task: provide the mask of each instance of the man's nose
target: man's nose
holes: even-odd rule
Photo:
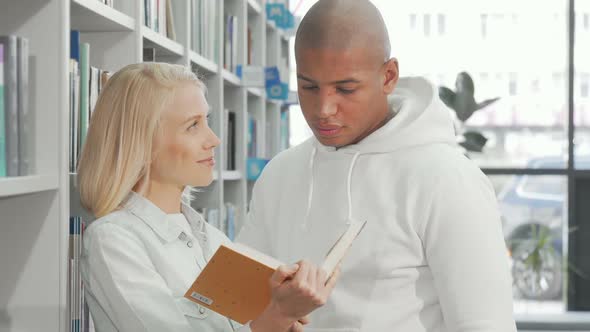
[[[326,95],[321,96],[320,105],[319,104],[320,110],[320,117],[323,118],[328,118],[336,114],[338,109],[336,101],[333,95],[329,94],[324,94]]]

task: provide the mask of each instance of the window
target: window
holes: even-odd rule
[[[583,73],[581,76],[580,92],[580,96],[584,98],[587,98],[589,95],[589,74],[587,73]]]
[[[517,94],[517,77],[516,73],[510,73],[509,78],[509,95],[512,96],[516,96]]]
[[[488,15],[486,14],[481,14],[480,17],[480,22],[481,26],[480,27],[481,35],[484,39],[485,38],[487,37],[488,23]]]
[[[445,28],[446,30],[445,21],[445,15],[443,14],[438,14],[438,32],[439,36],[441,36],[445,34]]]
[[[536,94],[540,92],[540,82],[539,78],[534,78],[531,83],[531,90],[533,94]]]
[[[409,19],[410,28],[411,30],[415,30],[417,23],[417,15],[415,14],[410,14]]]
[[[478,103],[495,98],[499,99],[474,113],[457,131],[477,131],[488,139],[481,152],[465,151],[470,159],[477,163],[488,176],[496,189],[514,281],[514,311],[518,314],[559,314],[568,310],[567,301],[572,295],[563,287],[572,271],[560,263],[575,261],[578,257],[566,257],[568,240],[574,235],[574,242],[590,242],[589,231],[569,233],[568,223],[573,221],[567,205],[590,201],[590,197],[576,196],[575,189],[579,188],[577,176],[590,178],[590,43],[586,43],[590,27],[590,0],[574,0],[577,13],[574,72],[577,78],[572,86],[574,101],[568,99],[569,85],[568,58],[569,46],[568,29],[570,17],[567,13],[569,0],[536,1],[527,4],[489,1],[484,5],[466,5],[455,1],[437,0],[426,1],[420,10],[411,2],[403,5],[389,0],[371,0],[380,10],[388,26],[391,40],[395,43],[403,76],[426,76],[455,91],[457,73],[467,71],[474,81],[474,99]],[[530,247],[515,248],[509,245],[519,238],[533,244],[541,225],[551,239],[542,255],[547,263],[536,283],[525,263]],[[570,101],[574,105],[575,145],[568,135]],[[408,16],[410,27],[421,33],[438,38],[407,39]],[[574,148],[575,167],[569,168],[569,147]],[[458,17],[450,16],[459,11]],[[568,183],[576,183],[572,189]],[[588,289],[589,280],[583,286]]]
[[[430,14],[424,14],[423,18],[424,34],[426,36],[430,36],[431,23],[430,20],[431,17]]]

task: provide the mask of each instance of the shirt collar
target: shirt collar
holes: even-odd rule
[[[132,191],[129,195],[127,200],[124,205],[124,208],[143,221],[160,237],[166,242],[170,242],[178,238],[183,231],[184,230],[175,223],[166,222],[167,214],[148,199]],[[202,220],[199,214],[191,207],[183,201],[181,210],[191,225],[192,226],[196,224],[200,230]]]

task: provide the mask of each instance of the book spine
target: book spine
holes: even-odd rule
[[[89,59],[90,45],[87,43],[82,43],[80,49],[80,104],[79,108],[80,116],[80,140],[79,145],[82,149],[84,144],[89,121],[88,114],[89,116],[89,79],[90,74]]]
[[[32,173],[31,161],[30,157],[32,138],[32,132],[30,123],[29,108],[29,41],[25,38],[18,38],[18,66],[17,70],[18,90],[18,143],[19,176],[28,175]]]
[[[80,41],[80,32],[76,30],[71,30],[70,35],[70,58],[75,60],[79,62]]]
[[[18,98],[17,67],[17,40],[16,36],[2,36],[0,41],[4,46],[4,87],[5,97],[4,95],[5,106],[4,110],[5,114],[5,131],[7,168],[6,172],[8,176],[18,176],[19,167],[18,152]]]
[[[5,119],[5,111],[4,104],[5,106],[4,95],[4,45],[0,43],[0,177],[4,177],[7,175],[6,168],[7,159],[6,156],[6,142]]]
[[[232,21],[231,42],[231,71],[235,73],[238,63],[238,29],[238,20],[237,16],[232,16]]]
[[[72,108],[74,118],[73,123],[74,126],[72,131],[74,135],[73,139],[74,145],[74,153],[73,172],[75,172],[77,167],[77,161],[80,154],[81,147],[80,142],[81,141],[80,136],[80,76],[79,63],[76,61],[74,61],[73,66],[73,80],[74,78],[73,87],[73,110]]]
[[[77,65],[74,59],[70,59],[69,66],[69,74],[68,78],[69,86],[68,93],[69,91],[69,172],[71,173],[75,172],[75,162],[76,158],[75,151],[76,151],[75,144],[75,128],[76,128],[75,124],[74,89],[74,81],[75,83],[73,66]]]
[[[173,40],[177,40],[175,26],[175,16],[172,4],[172,0],[166,0],[166,23],[167,37]]]

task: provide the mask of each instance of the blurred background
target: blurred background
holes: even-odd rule
[[[482,107],[470,113],[455,112],[457,137],[469,158],[475,161],[489,177],[496,190],[514,283],[514,312],[525,321],[529,316],[558,315],[569,312],[589,310],[588,247],[590,236],[585,205],[590,199],[586,178],[590,162],[590,1],[542,0],[495,1],[479,0],[422,0],[406,1],[372,0],[382,13],[390,35],[393,56],[399,60],[401,76],[423,75],[441,88],[441,97],[445,102],[445,92],[472,86],[475,99]],[[297,106],[292,106],[290,113],[290,144],[295,145],[312,136]],[[316,0],[292,1],[291,8],[296,16],[303,16]],[[291,87],[296,87],[295,65],[291,67]]]

